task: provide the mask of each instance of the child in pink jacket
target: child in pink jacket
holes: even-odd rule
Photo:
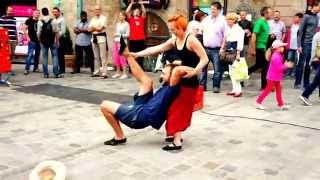
[[[284,58],[283,54],[284,52],[284,48],[287,44],[279,40],[275,40],[272,45],[272,54],[268,71],[267,76],[267,86],[258,97],[256,101],[258,110],[259,109],[264,110],[262,103],[266,97],[270,94],[273,89],[275,88],[276,92],[276,97],[280,110],[286,110],[289,108],[284,105],[284,103],[282,97],[281,82],[283,79],[284,73],[288,68],[292,68],[294,64],[291,62],[285,62],[284,64]]]

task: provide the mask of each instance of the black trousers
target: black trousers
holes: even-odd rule
[[[141,51],[145,49],[145,41],[143,40],[130,40],[129,43],[129,48],[131,52],[137,52]],[[144,65],[143,67],[144,62],[144,58],[143,57],[139,57],[137,60],[138,63],[143,70],[144,70]]]
[[[65,73],[65,61],[64,57],[65,53],[65,45],[63,40],[62,39],[61,37],[59,41],[60,43],[59,42],[58,55],[59,69],[59,73],[61,74]]]
[[[80,73],[80,67],[83,66],[83,62],[90,67],[91,73],[95,72],[94,71],[94,58],[93,54],[92,45],[86,46],[81,46],[75,45],[76,61],[74,72]],[[85,53],[85,59],[83,55],[83,54]]]
[[[249,74],[250,74],[260,69],[261,69],[261,89],[264,89],[266,87],[267,83],[267,78],[266,78],[269,65],[269,62],[266,60],[265,55],[266,50],[264,49],[256,49],[256,64],[249,68]]]

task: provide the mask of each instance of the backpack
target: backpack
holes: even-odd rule
[[[43,45],[48,47],[49,46],[53,45],[55,40],[55,33],[53,31],[52,23],[52,19],[51,19],[47,22],[43,21],[45,20],[41,20],[42,22],[42,29],[40,33],[40,41]]]

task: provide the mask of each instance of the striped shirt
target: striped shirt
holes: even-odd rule
[[[16,19],[14,17],[10,16],[9,16],[3,15],[5,16],[0,17],[0,27],[2,27],[8,29],[9,35],[9,37],[10,41],[17,41],[17,36]]]

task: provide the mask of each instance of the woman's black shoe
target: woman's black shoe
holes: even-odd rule
[[[126,140],[126,138],[119,140],[117,140],[114,138],[110,140],[104,142],[104,145],[109,145],[114,146],[126,143],[127,138]]]
[[[167,145],[162,148],[162,150],[167,151],[172,151],[181,150],[182,149],[182,145],[178,146],[173,143],[172,143],[168,145]]]
[[[165,140],[165,142],[171,143],[174,142],[174,137],[166,137]],[[183,139],[181,139],[181,144],[183,141]]]

